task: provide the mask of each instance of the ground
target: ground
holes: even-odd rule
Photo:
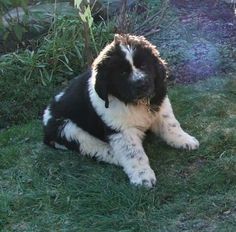
[[[181,231],[232,232],[236,231],[236,131],[235,127],[236,115],[236,108],[235,29],[235,18],[232,14],[232,7],[217,1],[185,1],[171,1],[171,17],[175,19],[175,23],[164,27],[158,34],[152,35],[149,39],[158,46],[162,56],[168,61],[170,70],[170,79],[169,94],[176,115],[185,130],[196,137],[200,142],[199,150],[190,152],[171,148],[161,140],[150,134],[145,139],[144,146],[152,167],[156,174],[158,179],[157,187],[150,190],[135,187],[130,185],[126,176],[120,168],[109,164],[101,163],[68,151],[57,151],[47,147],[42,142],[42,124],[36,113],[32,114],[33,121],[27,117],[27,109],[24,113],[25,120],[1,128],[0,136],[0,231],[97,231],[148,232]],[[43,87],[33,89],[33,103],[43,92]],[[10,111],[16,113],[8,106],[8,100],[1,103],[5,112]],[[25,92],[24,102],[32,109],[28,95],[29,90]],[[23,87],[15,80],[14,85],[18,91],[23,91]],[[8,77],[5,83],[5,89],[11,83]],[[25,89],[30,90],[31,82],[26,85]],[[19,67],[13,74],[21,74]],[[11,96],[7,93],[1,93],[3,97]],[[4,85],[0,80],[1,88],[4,89]],[[49,91],[44,98],[49,98]],[[16,104],[18,97],[12,104]]]

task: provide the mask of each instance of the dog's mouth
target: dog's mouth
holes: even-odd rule
[[[141,99],[141,101],[144,99],[151,99],[155,96],[155,92],[154,85],[152,85],[151,83],[143,87],[138,87],[133,85],[129,85],[127,89],[123,91],[119,92],[117,90],[116,94],[114,91],[113,95],[117,97],[119,99],[127,104],[129,103],[132,104],[137,104]]]
[[[148,106],[151,105],[151,100],[155,95],[154,91],[149,90],[149,91],[143,93],[138,95],[136,95],[135,99],[133,101],[134,104],[140,104]]]
[[[142,91],[137,91],[135,95],[136,95],[136,100],[149,99],[150,99],[155,95],[154,90],[154,88],[148,88]]]

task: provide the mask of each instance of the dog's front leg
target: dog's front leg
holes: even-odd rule
[[[143,132],[136,129],[132,128],[119,133],[114,134],[110,136],[110,144],[114,153],[114,155],[122,167],[129,178],[131,183],[137,185],[143,185],[147,187],[152,187],[156,184],[156,179],[154,171],[150,167],[148,158],[143,148],[142,143]]]
[[[158,113],[156,119],[151,127],[151,130],[156,134],[163,138],[168,144],[176,148],[182,148],[186,149],[191,150],[197,149],[199,147],[199,143],[197,139],[187,133],[181,128],[180,124],[175,117],[172,108],[171,104],[168,98],[169,97],[166,97],[162,104]]]

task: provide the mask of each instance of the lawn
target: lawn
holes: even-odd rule
[[[154,170],[158,178],[158,186],[150,190],[136,187],[129,184],[128,180],[121,168],[92,160],[72,152],[54,150],[42,144],[42,128],[40,120],[34,120],[25,124],[12,126],[0,131],[0,231],[80,231],[110,231],[134,232],[195,231],[236,231],[236,131],[235,127],[236,117],[236,78],[232,76],[219,76],[190,85],[177,85],[169,87],[169,94],[177,117],[185,130],[197,137],[200,142],[199,150],[190,152],[171,148],[162,141],[152,135],[148,135],[144,143],[145,149],[150,159],[151,166]]]

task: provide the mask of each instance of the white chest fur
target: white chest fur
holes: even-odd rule
[[[112,96],[109,96],[109,108],[105,108],[104,101],[99,97],[94,88],[95,79],[93,74],[89,81],[89,86],[90,98],[93,106],[98,114],[103,120],[107,125],[114,129],[120,130],[122,131],[134,127],[139,129],[145,131],[149,129],[154,120],[155,116],[152,112],[149,111],[147,106],[143,104],[137,105],[127,105],[116,98]]]

